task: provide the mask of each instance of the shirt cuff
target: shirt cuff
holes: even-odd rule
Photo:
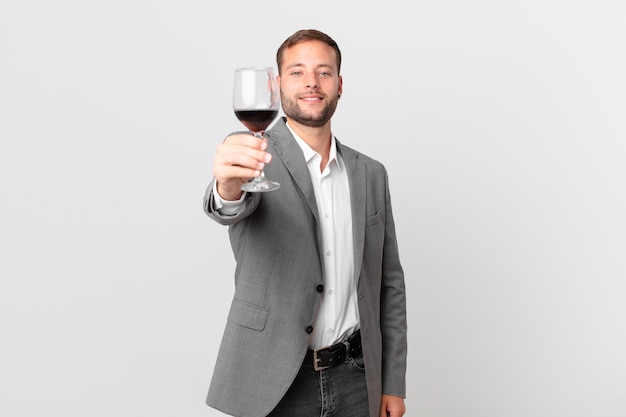
[[[234,201],[224,200],[222,199],[217,190],[217,181],[215,181],[213,185],[214,208],[222,215],[236,215],[243,209],[244,205],[244,200],[247,193],[244,191],[240,199]]]

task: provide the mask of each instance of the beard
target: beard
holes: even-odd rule
[[[326,99],[326,104],[323,109],[319,114],[315,115],[304,114],[304,113],[297,103],[297,99],[293,100],[287,98],[281,94],[281,104],[283,111],[287,117],[304,126],[316,128],[324,126],[332,117],[336,109],[339,98],[338,96]]]

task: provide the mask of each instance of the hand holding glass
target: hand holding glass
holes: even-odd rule
[[[253,133],[255,137],[262,138],[265,130],[277,118],[279,107],[279,91],[272,68],[262,67],[255,68],[241,68],[235,70],[235,76],[233,98],[233,107],[236,117]],[[278,189],[280,184],[266,179],[263,170],[259,176],[242,185],[242,190],[250,192],[264,192]]]

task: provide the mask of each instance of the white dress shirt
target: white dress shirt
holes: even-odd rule
[[[297,142],[302,149],[312,181],[317,204],[323,241],[324,293],[309,342],[312,349],[331,345],[347,338],[359,328],[359,316],[357,298],[357,281],[354,273],[351,205],[348,178],[344,163],[337,151],[335,138],[333,135],[328,163],[324,169],[320,171],[321,157],[287,125]],[[214,185],[215,205],[222,215],[236,214],[245,196],[235,202],[221,200]]]

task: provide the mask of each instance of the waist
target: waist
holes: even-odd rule
[[[309,349],[306,354],[303,366],[312,367],[317,371],[329,368],[347,362],[350,358],[360,356],[362,352],[361,335],[359,329],[343,342],[337,343],[331,346],[319,348],[314,350]]]

